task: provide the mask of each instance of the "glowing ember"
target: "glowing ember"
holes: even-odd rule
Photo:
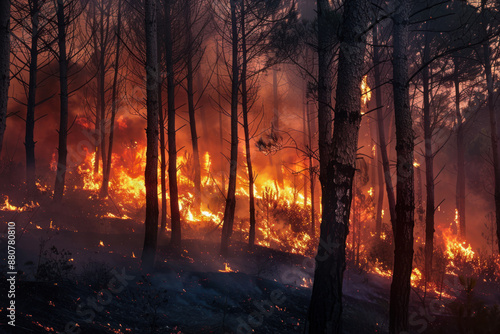
[[[232,269],[231,268],[228,263],[224,263],[225,268],[224,269],[220,269],[219,272],[239,272]]]

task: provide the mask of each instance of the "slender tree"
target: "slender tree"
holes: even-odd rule
[[[115,45],[115,51],[114,70],[112,86],[111,107],[111,113],[109,129],[107,160],[103,169],[103,179],[101,187],[101,196],[104,197],[108,196],[109,183],[112,163],[112,156],[114,140],[115,121],[118,109],[118,98],[119,80],[118,82],[120,65],[121,42],[122,12],[122,1],[118,0],[118,8],[116,32]]]
[[[8,96],[10,81],[10,12],[11,4],[10,0],[1,1],[0,8],[0,43],[1,47],[0,56],[0,156],[1,156],[3,144],[3,139],[6,127]]]
[[[168,114],[167,125],[168,147],[168,172],[170,199],[171,221],[171,244],[176,247],[179,247],[181,243],[181,231],[180,214],[178,198],[179,198],[177,178],[177,164],[176,127],[175,83],[174,60],[173,61],[172,33],[171,0],[165,0],[165,21],[166,27],[165,38],[165,48],[167,76],[167,92]]]
[[[413,165],[414,157],[414,134],[409,99],[408,54],[408,45],[409,41],[408,32],[408,26],[410,11],[410,2],[406,0],[395,0],[395,11],[392,16],[393,24],[393,90],[396,133],[397,169],[397,187],[396,220],[393,227],[395,252],[393,274],[390,295],[389,332],[395,334],[408,330],[408,311],[411,286],[411,278],[413,255],[414,201],[414,169]]]
[[[495,85],[492,67],[493,59],[492,61],[491,41],[488,40],[483,43],[481,53],[482,62],[486,78],[487,96],[487,105],[490,121],[490,128],[491,148],[493,161],[494,181],[494,193],[496,216],[497,233],[499,252],[500,254],[500,149],[498,135],[498,120],[495,108]],[[485,31],[483,35],[488,36],[487,28],[488,30],[487,18],[489,14],[489,9],[486,8],[486,1],[482,1],[481,6],[481,25]]]
[[[385,185],[388,201],[391,224],[394,229],[395,220],[396,220],[395,198],[393,185],[390,168],[390,164],[387,149],[386,131],[385,120],[386,115],[384,113],[382,97],[382,81],[380,52],[379,39],[380,28],[376,25],[373,34],[374,47],[373,51],[374,73],[375,97],[376,104],[379,109],[377,109],[376,114],[378,132],[379,150],[382,163],[383,173],[385,181]],[[378,231],[381,226],[381,221],[377,226]],[[383,182],[380,177],[379,181]]]
[[[198,143],[198,137],[196,125],[195,104],[194,75],[196,66],[194,57],[196,52],[195,46],[198,45],[195,41],[193,34],[194,26],[193,28],[192,12],[197,4],[190,0],[186,0],[184,5],[184,9],[186,25],[186,56],[187,74],[186,78],[187,84],[188,111],[193,155],[193,159],[194,177],[193,181],[195,186],[194,201],[195,210],[199,212],[201,203],[201,174],[200,159]]]
[[[363,75],[366,40],[365,34],[368,24],[368,2],[364,0],[352,0],[344,2],[344,11],[341,29],[335,111],[335,117],[333,122],[331,101],[332,85],[332,49],[331,40],[326,32],[330,23],[328,19],[331,15],[330,3],[325,0],[317,0],[318,28],[318,108],[320,163],[320,178],[322,190],[322,216],[320,242],[316,259],[316,265],[312,295],[309,310],[309,333],[342,333],[342,297],[343,275],[345,268],[346,237],[349,231],[349,219],[351,206],[353,181],[356,167],[356,156],[359,130],[361,119],[361,84]]]
[[[145,238],[141,260],[143,269],[151,270],[154,266],[155,256],[157,243],[158,223],[158,216],[159,212],[158,205],[157,179],[158,159],[158,121],[159,117],[158,88],[159,77],[158,73],[157,42],[157,23],[156,19],[157,11],[156,7],[157,5],[156,0],[145,0],[145,14],[146,60],[145,66],[146,74],[146,81],[147,130],[146,128],[147,141],[146,164],[145,175],[146,201]]]
[[[231,237],[233,230],[234,219],[236,199],[235,197],[237,173],[238,153],[238,97],[239,83],[238,38],[238,24],[236,12],[237,0],[230,0],[231,24],[232,51],[231,102],[231,142],[230,165],[230,169],[226,202],[223,220],[221,243],[221,254],[227,256]]]
[[[58,43],[59,51],[58,55],[59,67],[60,97],[60,117],[57,170],[53,197],[54,201],[59,201],[63,199],[66,173],[67,153],[68,121],[68,63],[66,39],[67,33],[67,22],[68,18],[65,13],[65,5],[63,0],[59,0],[57,3],[57,13]]]
[[[40,25],[40,15],[41,5],[38,0],[29,0],[29,15],[31,22],[31,44],[30,51],[28,95],[27,107],[25,141],[26,161],[26,184],[28,197],[34,197],[36,190],[36,174],[35,151],[34,131],[35,127],[36,90],[37,86],[38,57],[39,53]]]

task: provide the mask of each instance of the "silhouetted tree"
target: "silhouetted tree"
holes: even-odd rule
[[[364,64],[366,40],[366,31],[369,21],[367,0],[354,0],[344,2],[341,29],[336,97],[333,120],[331,99],[332,99],[332,64],[333,57],[332,40],[328,33],[332,18],[332,14],[329,2],[325,0],[317,0],[318,26],[318,111],[320,166],[320,179],[322,190],[322,216],[320,240],[317,254],[313,288],[308,318],[310,333],[342,333],[342,297],[343,275],[345,268],[346,237],[349,232],[349,220],[356,163],[358,136],[361,119],[361,84],[364,71]]]
[[[158,216],[159,212],[158,205],[157,179],[158,159],[158,121],[159,117],[158,88],[159,77],[158,73],[157,40],[157,4],[156,0],[145,0],[145,14],[146,60],[145,66],[146,74],[146,94],[147,116],[147,127],[146,131],[147,139],[146,165],[145,174],[146,198],[145,239],[141,260],[143,268],[150,270],[153,268],[154,264],[157,242],[158,226]]]

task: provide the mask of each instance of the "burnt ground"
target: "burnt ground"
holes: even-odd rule
[[[190,239],[184,241],[182,250],[169,249],[166,237],[162,236],[159,241],[155,275],[143,275],[139,266],[143,237],[142,225],[133,219],[96,218],[79,214],[67,215],[63,212],[53,220],[54,214],[49,208],[36,212],[1,212],[2,221],[15,221],[17,234],[17,262],[18,270],[16,292],[16,331],[5,325],[7,300],[6,295],[5,241],[6,224],[0,227],[2,235],[2,284],[0,332],[33,333],[62,332],[105,333],[252,333],[305,333],[308,304],[311,292],[310,283],[313,274],[312,259],[261,247],[249,252],[243,243],[234,241],[230,257],[223,259],[218,254],[218,233],[202,240]],[[475,288],[474,302],[460,303],[464,298],[463,293],[457,293],[457,298],[439,301],[438,297],[429,295],[426,300],[426,306],[433,302],[432,312],[425,311],[416,292],[412,294],[412,303],[410,315],[411,333],[459,333],[462,327],[475,328],[471,333],[498,333],[500,315],[491,307],[481,314],[477,312],[500,301],[499,283],[478,282]],[[390,279],[348,267],[344,281],[344,333],[387,333]],[[462,304],[478,314],[476,318],[460,316],[460,308]],[[486,325],[462,324],[464,320],[490,324]],[[227,264],[233,272],[223,272]]]

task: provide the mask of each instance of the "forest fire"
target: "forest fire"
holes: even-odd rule
[[[39,204],[34,202],[27,203],[22,206],[19,207],[14,205],[9,202],[9,198],[8,195],[5,199],[4,203],[0,206],[0,210],[21,212],[30,211],[31,211],[37,207],[39,206]]]
[[[0,325],[0,332],[165,333],[335,333],[436,333],[500,333],[500,138],[497,115],[500,55],[500,1],[425,1],[391,0],[374,4],[367,0],[280,0],[274,1],[126,0],[9,0],[0,2],[0,204],[2,257],[1,276],[9,292],[0,312],[8,320]]]

